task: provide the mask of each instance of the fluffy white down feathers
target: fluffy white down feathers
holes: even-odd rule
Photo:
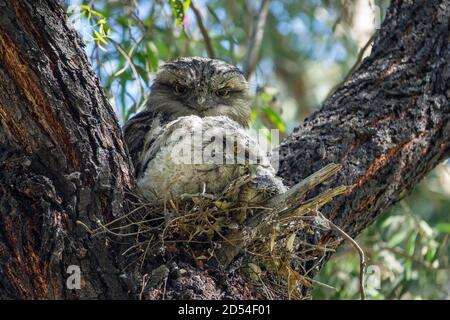
[[[265,151],[261,149],[256,140],[251,137],[246,129],[242,128],[238,123],[224,116],[209,117],[185,116],[172,121],[161,127],[156,127],[148,132],[146,140],[153,141],[152,145],[141,157],[145,165],[138,179],[138,185],[147,199],[154,201],[164,201],[173,196],[204,192],[211,194],[220,194],[233,181],[247,174],[260,177],[275,177],[275,172]],[[278,185],[282,185],[280,180]]]

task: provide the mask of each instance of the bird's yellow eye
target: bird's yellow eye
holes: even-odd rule
[[[229,96],[230,92],[230,89],[228,88],[221,88],[223,89],[219,89],[217,92],[217,95],[221,97],[225,97]]]
[[[187,91],[187,87],[182,85],[178,83],[177,82],[174,86],[174,90],[177,95],[182,95],[186,93]]]

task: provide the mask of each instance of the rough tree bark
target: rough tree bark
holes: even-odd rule
[[[117,265],[110,246],[100,239],[91,239],[75,223],[76,219],[87,222],[97,219],[108,219],[121,214],[124,189],[131,186],[130,167],[117,120],[83,51],[82,41],[67,24],[65,11],[60,3],[53,1],[17,1],[0,1],[0,198],[0,298],[70,298],[75,296],[83,298],[127,298],[126,290],[121,284]],[[69,265],[79,265],[85,274],[83,287],[87,289],[72,293],[65,289],[66,269]]]
[[[76,221],[95,227],[96,220],[107,221],[124,214],[124,201],[127,189],[133,189],[132,172],[116,117],[91,69],[78,36],[67,24],[65,12],[60,1],[0,0],[0,298],[37,299],[105,298],[135,298],[139,296],[142,277],[151,270],[124,272],[119,245],[98,237],[91,237]],[[321,110],[313,114],[281,144],[281,175],[290,183],[296,182],[331,162],[343,164],[343,170],[330,184],[352,186],[351,192],[335,200],[323,210],[323,214],[354,237],[391,205],[406,195],[423,176],[450,155],[450,63],[449,30],[450,4],[448,0],[392,1],[383,26],[377,34],[372,52],[352,77],[326,102]],[[172,261],[166,286],[167,298],[251,298],[256,296],[237,273],[202,270],[181,261]],[[65,287],[68,265],[80,265],[82,272],[82,290],[70,290]],[[323,245],[337,246],[341,240],[329,233],[324,233],[317,237],[305,240]],[[312,265],[321,252],[312,252],[303,258]],[[181,266],[188,272],[181,276],[174,271]]]

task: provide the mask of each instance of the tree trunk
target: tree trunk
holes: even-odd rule
[[[152,270],[125,272],[123,267],[131,262],[122,258],[120,244],[109,241],[102,237],[92,237],[77,221],[93,229],[98,221],[107,222],[126,213],[126,190],[134,188],[131,168],[117,120],[86,57],[81,40],[67,23],[65,12],[58,1],[4,0],[0,2],[0,298],[18,299],[129,298],[149,297],[141,294],[143,281]],[[372,54],[362,64],[356,73],[326,102],[321,110],[312,115],[281,144],[281,174],[291,185],[331,162],[343,164],[343,168],[331,185],[351,185],[350,193],[338,198],[323,209],[324,215],[351,235],[356,236],[379,215],[409,192],[424,175],[450,155],[450,68],[449,29],[450,5],[448,0],[392,1],[385,21],[375,40]],[[170,298],[251,298],[259,295],[236,273],[201,269],[183,261],[171,261],[165,270],[164,295]],[[67,269],[71,265],[81,266],[81,291],[66,287]],[[313,238],[304,237],[308,242],[335,247],[342,241],[328,232]],[[322,252],[310,252],[302,258],[312,267]],[[309,197],[321,191],[318,187]],[[309,288],[305,287],[303,292],[306,297]]]
[[[121,214],[124,190],[132,185],[130,165],[125,151],[120,128],[115,115],[104,94],[83,50],[83,44],[74,30],[67,25],[65,9],[54,1],[29,1],[13,0],[0,3],[0,231],[0,298],[51,299],[75,298],[127,298],[127,289],[121,284],[118,266],[111,245],[99,238],[91,239],[75,222],[79,219],[89,226],[98,219],[105,221]],[[69,265],[79,265],[83,273],[83,290],[70,291],[66,289],[66,270]]]

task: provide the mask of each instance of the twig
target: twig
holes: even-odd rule
[[[307,178],[292,188],[293,191],[284,193],[273,202],[267,204],[273,207],[268,210],[264,210],[250,217],[240,228],[225,235],[226,237],[233,245],[227,244],[223,244],[221,248],[217,253],[217,257],[223,267],[227,267],[231,263],[233,259],[259,235],[265,235],[270,233],[275,223],[281,222],[281,220],[291,219],[293,220],[300,219],[302,214],[318,209],[330,201],[335,197],[348,192],[348,187],[344,186],[340,186],[326,191],[319,195],[301,204],[301,197],[316,186],[328,179],[337,173],[341,167],[340,165],[330,164]]]
[[[350,79],[350,78],[359,66],[360,66],[365,53],[370,45],[371,45],[375,38],[375,32],[369,39],[362,49],[360,51],[357,56],[356,61],[350,70],[347,74],[343,81],[340,82],[333,87],[328,94],[326,98],[326,100],[332,96],[336,91],[338,87],[339,87]]]
[[[76,224],[80,225],[85,228],[88,233],[92,235],[95,232],[93,231],[84,223],[79,220],[78,221],[77,219]]]
[[[367,42],[358,54],[357,58],[355,63],[348,73],[345,79],[345,81],[347,81],[360,65],[364,56],[365,53],[374,40],[375,38],[375,34],[377,33],[373,33]]]
[[[319,281],[311,278],[308,278],[308,280],[315,284],[316,284],[325,288],[330,289],[336,291],[338,290],[334,287],[325,283]]]
[[[300,200],[309,191],[322,182],[327,180],[338,173],[342,166],[338,164],[331,163],[298,183],[292,187],[286,192],[275,197],[270,200],[267,205],[274,208],[277,208],[282,205],[289,206],[291,203],[290,199]]]
[[[328,219],[321,213],[317,212],[320,218],[324,220],[330,227],[330,228],[338,233],[343,237],[349,241],[356,249],[358,252],[360,259],[360,270],[359,281],[361,300],[365,300],[365,287],[364,289],[365,281],[365,275],[366,261],[364,252],[357,242],[344,231]]]
[[[207,30],[203,22],[202,16],[200,11],[194,3],[192,0],[190,3],[190,7],[193,11],[196,17],[197,23],[204,39],[209,58],[215,59],[215,54],[211,39]]]
[[[163,291],[162,300],[165,300],[166,291],[167,287],[168,276],[166,276],[164,280],[164,284]]]
[[[202,192],[200,193],[185,193],[180,195],[179,198],[184,200],[185,199],[191,199],[196,197],[200,198],[202,197],[210,200],[214,200],[216,199],[214,195]]]
[[[108,230],[113,230],[118,228],[114,228],[108,229],[107,227],[113,224],[130,216],[134,213],[141,209],[142,209],[148,206],[147,204],[143,204],[138,206],[128,213],[123,216],[120,217],[105,224],[101,224],[101,222],[99,221],[96,222],[100,225],[100,227],[93,230],[91,229],[84,223],[79,220],[76,221],[77,224],[83,226],[91,235],[95,235],[100,234],[100,233],[99,229],[103,229],[104,232],[106,232],[105,229]]]
[[[291,207],[278,213],[277,222],[285,222],[285,220],[300,219],[306,213],[316,210],[329,202],[334,198],[340,195],[347,193],[352,187],[346,186],[340,186],[328,190],[322,193],[317,196],[302,203],[297,205],[292,205],[291,201]]]
[[[141,290],[139,296],[139,300],[142,300],[143,298],[143,294],[146,287],[150,279],[149,280],[149,276],[148,274],[144,274],[143,278],[142,279],[142,285]]]
[[[114,45],[121,55],[125,58],[126,62],[126,65],[120,70],[115,74],[116,77],[122,73],[126,70],[129,65],[135,77],[138,84],[138,97],[137,101],[141,101],[141,100],[143,96],[144,90],[142,83],[141,78],[137,69],[133,61],[132,60],[132,54],[133,56],[135,50],[139,44],[140,44],[144,37],[142,36],[133,46],[128,54],[125,50],[120,44],[112,39],[109,40],[114,44]],[[137,106],[136,109],[139,109],[140,106]]]
[[[249,79],[255,70],[261,46],[268,14],[270,5],[270,0],[263,0],[259,11],[255,18],[254,23],[253,31],[249,42],[247,55],[246,60],[244,66],[244,73],[247,79]]]

